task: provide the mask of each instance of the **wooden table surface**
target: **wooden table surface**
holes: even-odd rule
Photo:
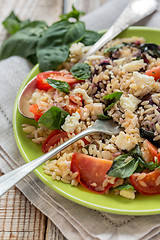
[[[15,187],[14,187],[1,197],[0,202],[0,240],[13,240],[17,239],[26,240],[65,240],[65,238],[58,229],[51,221],[29,202],[21,192]],[[20,19],[24,19],[28,18],[32,20],[45,20],[49,24],[50,24],[58,20],[58,16],[63,13],[70,11],[73,3],[79,10],[86,12],[86,13],[95,9],[107,1],[105,0],[41,0],[0,0],[0,24],[13,9]],[[6,32],[1,23],[0,26],[0,45],[7,36]]]

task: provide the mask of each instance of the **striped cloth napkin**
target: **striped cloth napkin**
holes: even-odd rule
[[[48,217],[49,217],[60,230],[65,237],[70,240],[93,240],[91,239],[107,240],[111,239],[118,240],[143,240],[152,239],[156,240],[160,239],[160,215],[150,216],[124,216],[105,213],[86,208],[70,201],[59,195],[45,185],[32,173],[31,173],[16,185],[29,200],[33,204]],[[21,156],[17,148],[13,134],[12,117],[13,106],[19,88],[32,67],[26,60],[19,57],[12,57],[0,62],[0,84],[1,88],[0,101],[0,168],[2,172],[6,173],[19,166],[23,165],[24,161]],[[106,4],[95,11],[86,15],[82,20],[86,22],[87,28],[98,30],[103,29],[110,26],[128,2],[128,0],[118,1],[120,0],[108,0]],[[138,23],[138,25],[146,25],[154,27],[159,27],[160,17],[158,12]]]

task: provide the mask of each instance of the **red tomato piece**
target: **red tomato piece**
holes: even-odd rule
[[[52,88],[47,81],[47,78],[52,78],[52,77],[51,73],[54,73],[50,71],[50,72],[43,72],[38,74],[37,77],[37,88],[41,90],[47,91],[48,89]]]
[[[153,76],[155,80],[156,81],[160,79],[160,66],[156,66],[158,67],[155,67],[151,69],[146,71],[145,74],[149,76]]]
[[[77,101],[77,100],[73,95],[69,97],[70,101],[76,104],[81,107],[82,107],[83,103],[83,99],[81,94],[78,94],[78,97],[81,99]]]
[[[79,108],[80,107],[76,104],[70,101],[69,104],[69,105],[64,106],[64,110],[66,111],[71,115],[76,112]]]
[[[68,134],[67,136],[67,132],[59,130],[53,130],[46,140],[45,141],[42,146],[42,150],[44,153],[48,152],[50,147],[53,146],[54,148],[54,145],[58,143],[60,141],[61,137],[62,139],[67,138]]]
[[[64,108],[65,112],[66,111],[71,115],[76,112],[79,108],[81,105],[82,107],[82,100],[83,102],[82,95],[81,94],[77,95],[81,98],[80,102],[77,102],[75,98],[73,97],[75,96],[70,96],[69,98],[70,102],[69,100],[69,105],[66,105]]]
[[[77,172],[79,173],[77,179],[81,185],[82,185],[86,188],[94,192],[100,193],[101,194],[103,193],[112,186],[114,185],[110,183],[105,187],[103,189],[102,184],[105,179],[105,176],[109,169],[110,169],[113,162],[109,160],[102,159],[94,157],[84,154],[78,152],[74,152],[76,153],[73,153],[71,163],[71,171],[73,172]]]
[[[34,114],[34,118],[37,122],[42,115],[43,115],[41,111],[39,109],[37,104],[33,104],[29,106],[29,111],[33,113]]]
[[[59,130],[53,130],[46,140],[45,141],[42,146],[42,150],[44,153],[48,152],[50,147],[53,146],[59,142],[61,138],[63,139],[68,137],[67,132]],[[86,145],[90,143],[84,138],[82,138],[82,139],[85,144]]]
[[[53,88],[48,84],[47,79],[47,78],[52,79],[58,80],[60,81],[64,81],[66,82],[71,86],[76,83],[80,82],[79,80],[75,79],[72,75],[72,74],[67,71],[46,71],[48,72],[43,72],[38,74],[37,77],[37,87],[38,89],[47,91],[49,88]]]
[[[141,179],[141,176],[139,179],[141,180],[138,180],[138,178],[141,174],[145,174],[143,173],[134,173],[134,174],[130,176],[130,181],[134,188],[139,192],[146,195],[160,194],[160,168],[159,170],[158,168],[153,171],[149,173],[144,173],[146,174],[144,178]]]
[[[155,156],[158,160],[158,155],[157,148],[147,140],[144,141],[147,143],[148,152],[149,150],[150,161],[155,162]]]
[[[157,162],[160,163],[160,153],[158,153],[157,156]]]

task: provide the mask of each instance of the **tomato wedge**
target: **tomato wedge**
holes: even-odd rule
[[[42,146],[42,150],[44,153],[48,152],[50,147],[53,146],[59,142],[61,138],[63,139],[68,137],[67,132],[59,130],[53,130],[46,140],[45,141]],[[83,141],[85,145],[89,144],[89,142],[84,138],[82,138]]]
[[[46,140],[45,141],[42,146],[42,150],[44,153],[48,152],[50,147],[53,146],[59,142],[61,138],[63,139],[67,137],[67,135],[68,137],[67,132],[59,130],[53,130]]]
[[[157,148],[158,147],[156,147],[147,140],[145,140],[145,143],[147,143],[147,147],[149,152],[149,157],[150,161],[155,162],[155,159],[159,164],[160,160],[160,153],[158,153]]]
[[[69,113],[71,115],[76,112],[79,108],[80,107],[76,104],[70,101],[69,104],[69,105],[64,106],[63,109]]]
[[[153,171],[149,173],[144,173],[146,174],[144,178],[138,177],[142,174],[145,174],[143,173],[134,173],[134,174],[130,176],[130,181],[134,188],[139,192],[146,195],[160,194],[160,168],[159,170],[158,168]],[[141,180],[138,180],[139,179]]]
[[[158,67],[155,67],[151,69],[146,71],[145,73],[146,75],[154,77],[155,81],[159,80],[160,78],[160,66],[156,66]]]
[[[78,94],[79,98],[80,96],[80,100],[81,101],[77,102],[74,96],[70,96],[69,99],[69,104],[65,106],[64,107],[65,112],[66,111],[71,115],[77,111],[83,104],[83,99],[81,94]]]
[[[73,153],[71,161],[71,171],[73,172],[77,172],[79,173],[77,179],[81,185],[82,185],[86,188],[94,192],[100,193],[101,194],[103,193],[112,186],[114,185],[110,183],[105,187],[102,187],[102,184],[105,179],[105,176],[109,169],[110,169],[113,162],[109,160],[102,159],[94,157],[84,154],[78,152],[74,152],[76,153]]]
[[[63,71],[50,71],[39,73],[37,76],[37,87],[38,89],[47,91],[48,89],[53,88],[48,84],[47,79],[47,78],[63,81],[67,82],[70,86],[71,86],[76,83],[80,82],[80,81],[74,78],[71,73],[65,70]]]
[[[29,106],[30,113],[31,111],[34,115],[34,118],[37,122],[42,115],[43,115],[41,111],[39,109],[37,104],[33,104]]]

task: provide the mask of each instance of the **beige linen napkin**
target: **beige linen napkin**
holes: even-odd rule
[[[16,185],[29,200],[33,204],[48,217],[49,217],[60,230],[67,239],[72,240],[94,240],[92,239],[108,240],[112,239],[117,240],[136,240],[141,239],[145,240],[152,239],[156,240],[160,239],[160,215],[152,216],[124,216],[105,213],[86,208],[68,200],[59,195],[44,184],[32,173],[31,173]],[[13,134],[12,115],[14,102],[19,88],[32,67],[26,60],[19,57],[12,57],[0,62],[0,90],[1,88],[0,100],[0,168],[2,172],[6,173],[15,168],[24,164],[24,162],[17,148]],[[105,11],[107,13],[105,17],[106,21],[110,15],[109,10],[112,7],[117,6],[120,2],[126,4],[126,0],[122,1],[112,0],[107,3],[112,5],[108,8],[109,5],[105,5],[101,8],[94,13],[95,18],[104,20],[100,13]],[[89,25],[93,18],[92,13],[83,18],[87,23]],[[104,25],[101,25],[100,29],[104,28]]]

